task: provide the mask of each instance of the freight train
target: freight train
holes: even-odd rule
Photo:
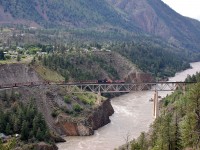
[[[88,83],[95,84],[99,84],[97,83],[102,84],[116,83],[125,83],[125,81],[123,80],[116,80],[104,79],[100,79],[98,80],[94,80],[80,81],[74,83],[84,83],[88,84],[86,83],[90,84]]]
[[[29,87],[27,86],[32,86],[47,85],[55,85],[70,84],[85,84],[83,83],[88,84],[102,84],[117,83],[125,83],[125,81],[123,80],[115,80],[113,81],[109,79],[100,79],[98,80],[91,80],[83,81],[67,82],[56,82],[44,81],[30,82],[16,83],[4,84],[0,84],[0,89],[7,88],[23,87],[25,86]]]

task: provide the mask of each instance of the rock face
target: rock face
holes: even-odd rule
[[[129,14],[130,19],[134,20],[142,29],[150,33],[154,33],[154,34],[162,36],[169,36],[169,30],[167,26],[165,24],[157,15],[153,8],[148,4],[147,0],[125,0],[108,0],[109,2],[117,7],[122,10]]]
[[[18,83],[35,82],[42,81],[42,80],[33,69],[28,66],[24,64],[6,64],[4,65],[0,65],[0,84],[9,84]]]
[[[135,72],[128,74],[128,76],[124,79],[128,82],[133,82],[131,83],[138,82],[150,82],[154,81],[154,79],[151,74],[147,73],[139,72]]]
[[[98,129],[98,128],[103,126],[109,123],[110,121],[109,116],[111,116],[114,112],[113,106],[112,108],[109,98],[108,100],[104,101],[101,106],[96,109],[92,115],[92,116],[89,117],[88,121],[92,123],[92,126],[94,130]]]
[[[61,134],[63,134],[69,136],[86,136],[91,135],[95,132],[93,131],[109,123],[110,121],[109,116],[111,116],[114,112],[113,107],[112,107],[109,99],[102,103],[102,105],[95,109],[93,113],[86,118],[78,121],[77,120],[75,121],[69,120],[69,118],[63,115],[58,116],[57,125],[60,130]]]

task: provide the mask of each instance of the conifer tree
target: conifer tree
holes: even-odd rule
[[[22,124],[21,133],[21,140],[28,140],[29,134],[29,130],[27,121],[24,120]]]

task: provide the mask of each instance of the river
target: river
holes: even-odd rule
[[[148,100],[153,97],[154,92],[150,91],[137,91],[114,98],[110,101],[113,107],[115,112],[110,118],[112,122],[97,130],[93,136],[83,137],[67,137],[65,138],[67,142],[58,144],[59,150],[112,150],[117,147],[125,143],[128,136],[130,140],[138,137],[142,131],[148,131],[150,124],[154,121],[153,112],[153,103]],[[192,75],[193,74],[200,70],[200,61],[195,63],[191,63],[192,68],[178,73],[174,76],[176,77],[169,78],[169,81],[184,81],[188,74]],[[171,92],[158,92],[159,96],[164,97]]]

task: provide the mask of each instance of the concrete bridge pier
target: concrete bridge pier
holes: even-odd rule
[[[158,99],[158,92],[159,91],[155,90],[153,102],[154,102],[153,105],[154,105],[153,108],[153,115],[156,119],[158,117],[159,113]]]
[[[97,96],[97,100],[100,105],[101,102],[101,93],[102,92],[98,91]]]

